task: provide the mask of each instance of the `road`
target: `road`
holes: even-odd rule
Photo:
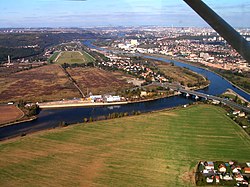
[[[178,91],[181,93],[183,93],[195,96],[209,100],[213,100],[220,101],[220,102],[229,106],[235,109],[246,112],[246,113],[250,113],[250,108],[240,105],[232,101],[226,100],[228,99],[218,97],[216,96],[210,95],[195,91],[191,90],[184,89],[183,87],[179,85],[175,85],[168,83],[159,83],[155,82],[151,84],[155,85],[160,86],[173,89],[173,90]]]

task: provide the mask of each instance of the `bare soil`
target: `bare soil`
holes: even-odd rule
[[[4,106],[0,106],[0,124],[4,124],[5,123],[14,121],[19,119],[23,116],[23,112],[15,106],[13,105],[2,105]]]

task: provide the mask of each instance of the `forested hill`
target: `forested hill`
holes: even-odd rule
[[[8,55],[10,55],[12,59],[27,57],[40,54],[47,47],[58,44],[64,42],[70,41],[76,39],[92,39],[97,38],[97,35],[93,33],[86,31],[87,32],[77,33],[23,33],[1,33],[0,36],[0,63],[3,62],[7,61]]]

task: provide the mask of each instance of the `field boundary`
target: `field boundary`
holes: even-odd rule
[[[58,62],[57,61],[61,55],[63,53],[61,52],[60,52],[55,59],[54,62]]]
[[[81,51],[81,53],[84,52],[84,53],[95,61],[96,59],[91,55],[85,51]],[[79,52],[80,52],[80,51],[79,50]]]

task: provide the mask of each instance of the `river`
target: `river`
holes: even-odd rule
[[[87,107],[57,109],[43,110],[39,113],[38,117],[39,118],[33,121],[17,124],[0,128],[0,140],[2,140],[30,133],[47,129],[52,129],[58,127],[60,123],[64,122],[69,124],[76,123],[82,123],[84,118],[88,118],[90,117],[97,118],[102,116],[106,116],[111,113],[118,112],[126,112],[130,113],[133,111],[147,112],[159,110],[173,107],[187,104],[194,101],[185,98],[181,96],[175,96],[173,97],[160,99],[152,101],[116,106],[108,106],[85,108]],[[174,60],[169,60],[164,58],[145,56],[144,57],[162,61],[167,63],[174,62],[175,66],[185,67],[206,77],[210,81],[210,85],[205,89],[198,91],[211,95],[219,95],[226,91],[228,88],[233,90],[246,99],[250,101],[250,95],[239,89],[235,87],[229,82],[223,78],[216,74],[210,71],[184,63],[178,62]],[[91,48],[99,48],[91,44],[91,41],[85,41],[84,44]]]

